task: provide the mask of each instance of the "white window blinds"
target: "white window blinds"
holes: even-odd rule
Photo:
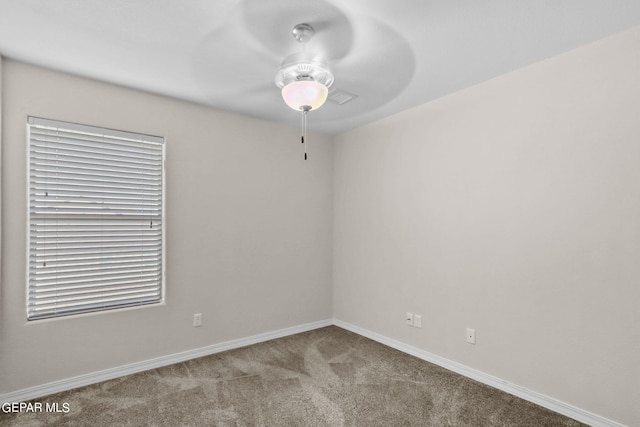
[[[163,299],[163,184],[164,138],[30,117],[28,121],[29,169],[29,242],[27,311],[29,320],[159,302]]]

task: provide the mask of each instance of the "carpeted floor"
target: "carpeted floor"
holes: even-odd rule
[[[0,414],[0,426],[36,426],[47,425],[86,426],[368,426],[582,426],[578,422],[332,325],[325,328],[221,353],[49,396],[33,402],[68,404],[68,413],[44,413]]]

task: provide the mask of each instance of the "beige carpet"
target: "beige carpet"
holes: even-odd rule
[[[0,414],[0,426],[21,426],[61,425],[70,426],[389,426],[582,426],[578,422],[337,327],[332,326],[239,349],[229,351],[49,396],[33,402],[69,403],[69,412],[65,414],[27,413],[16,415]]]

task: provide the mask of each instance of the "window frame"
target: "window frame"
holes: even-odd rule
[[[97,126],[31,116],[27,116],[26,125],[26,252],[26,307],[27,322],[109,312],[115,310],[134,309],[144,307],[150,307],[164,304],[166,299],[166,148],[166,137]],[[152,144],[159,146],[160,165],[157,170],[161,175],[159,192],[160,202],[159,214],[160,228],[159,257],[153,257],[160,263],[159,274],[159,282],[157,286],[158,298],[150,301],[141,301],[135,302],[136,297],[118,304],[107,304],[101,307],[70,309],[60,312],[50,312],[39,315],[32,310],[33,305],[31,294],[35,287],[32,283],[31,257],[32,253],[32,223],[39,218],[43,220],[48,219],[40,214],[36,219],[32,214],[32,157],[32,130],[34,126],[50,126],[61,131],[79,132],[85,136],[94,135],[100,135],[104,138],[122,138]],[[157,221],[141,215],[140,219],[130,215],[116,215],[100,215],[95,217],[97,222],[122,221],[150,221]],[[65,217],[51,213],[51,220],[74,220],[74,215]],[[84,214],[75,214],[82,222]]]

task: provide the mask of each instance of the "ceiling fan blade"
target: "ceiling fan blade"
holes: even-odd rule
[[[349,55],[332,65],[335,81],[330,90],[329,101],[327,105],[317,111],[317,120],[322,120],[327,123],[345,116],[357,117],[378,109],[402,94],[405,89],[414,77],[415,69],[415,59],[413,50],[403,36],[389,26],[373,18],[361,16],[358,20],[358,29],[366,36],[360,37]],[[393,75],[392,80],[387,77]]]
[[[282,100],[279,89],[268,82],[260,84],[247,84],[245,88],[234,97],[225,99],[225,109],[238,112],[254,117],[265,118],[269,115],[264,113],[271,111],[276,108],[280,108],[284,111],[287,107]]]
[[[252,86],[271,83],[274,93],[279,93],[273,80],[281,58],[272,56],[266,52],[250,38],[246,37],[240,30],[238,20],[231,16],[226,24],[219,26],[203,37],[191,56],[191,70],[196,82],[207,98],[212,100],[232,98],[248,93]]]

